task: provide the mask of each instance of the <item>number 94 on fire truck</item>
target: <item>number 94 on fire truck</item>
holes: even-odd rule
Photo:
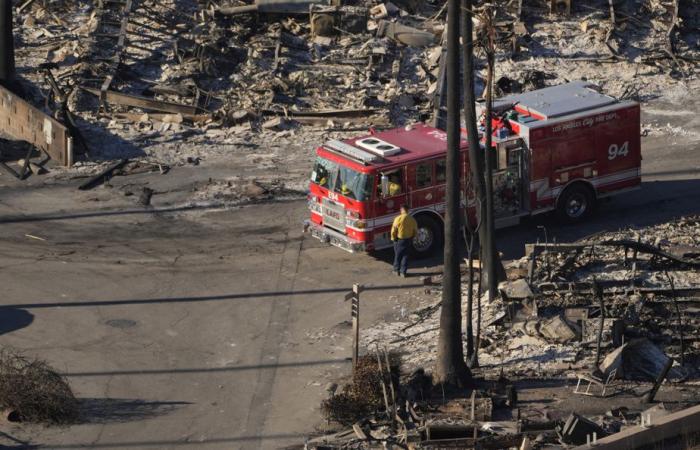
[[[638,102],[618,100],[603,94],[591,83],[579,81],[501,98],[495,101],[491,118],[493,131],[492,148],[484,149],[483,123],[486,118],[482,115],[479,134],[482,149],[493,161],[494,214],[498,228],[517,224],[522,217],[553,211],[564,221],[574,222],[586,219],[601,198],[638,188],[641,182],[640,109]],[[442,223],[445,207],[446,159],[446,133],[423,123],[344,140],[330,140],[317,148],[309,186],[308,205],[310,215],[304,229],[323,241],[352,252],[377,250],[391,246],[390,227],[402,204],[407,204],[419,227],[413,244],[416,255],[425,256],[441,249],[443,244]],[[466,136],[462,131],[460,166],[463,216],[473,219],[476,213],[474,197],[467,180],[470,173]]]

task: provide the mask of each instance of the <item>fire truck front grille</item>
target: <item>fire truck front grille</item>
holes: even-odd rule
[[[332,228],[345,234],[345,209],[343,205],[335,203],[323,197],[322,202],[322,210],[323,224],[328,227]]]

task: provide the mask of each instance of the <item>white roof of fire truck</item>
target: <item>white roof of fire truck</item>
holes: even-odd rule
[[[517,105],[519,110],[525,111],[540,120],[546,120],[560,117],[606,106],[617,102],[616,98],[599,93],[595,85],[585,81],[577,81],[541,89],[519,94],[515,94],[500,98],[494,102],[494,110],[498,111]]]
[[[519,94],[510,95],[494,101],[494,114],[515,108],[519,115],[517,121],[510,121],[518,126],[520,136],[527,135],[529,129],[564,120],[572,119],[590,112],[601,112],[635,103],[630,101],[621,102],[612,97],[599,93],[596,85],[585,81],[575,81],[568,83]],[[387,130],[370,135],[340,141],[332,139],[323,145],[324,150],[340,155],[365,165],[371,164],[376,167],[391,166],[442,154],[446,148],[446,135],[444,131],[422,124],[417,124],[412,126]],[[462,134],[460,145],[466,147],[465,136]]]

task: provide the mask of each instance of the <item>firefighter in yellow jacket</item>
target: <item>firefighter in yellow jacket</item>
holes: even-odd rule
[[[400,215],[394,219],[391,230],[391,239],[393,242],[395,255],[393,267],[394,273],[403,277],[406,277],[409,253],[412,247],[412,241],[417,232],[417,222],[412,216],[408,214],[408,209],[407,205],[401,205],[400,210]]]

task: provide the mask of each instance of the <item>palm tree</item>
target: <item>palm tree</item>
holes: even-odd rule
[[[459,37],[459,0],[448,0],[447,49],[447,146],[446,173],[447,179],[446,198],[444,262],[443,285],[438,352],[434,376],[434,383],[466,388],[471,382],[471,374],[464,360],[461,331],[461,282],[459,262],[460,252],[458,244],[460,231],[459,209],[460,193],[460,168],[459,79],[459,59],[458,55]]]

